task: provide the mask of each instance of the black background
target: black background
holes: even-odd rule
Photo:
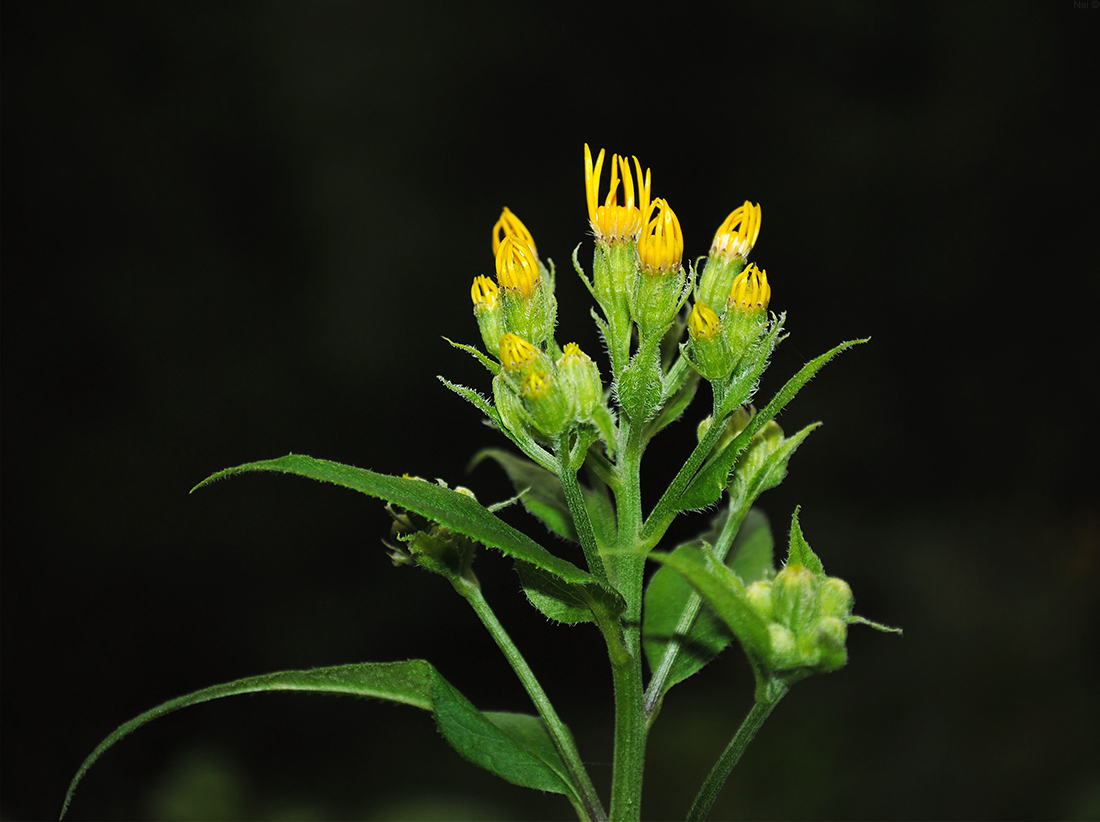
[[[438,577],[390,566],[380,542],[388,526],[381,504],[346,491],[268,474],[236,479],[188,496],[187,489],[216,469],[292,451],[473,486],[484,502],[511,495],[496,468],[464,468],[476,448],[503,443],[435,374],[487,391],[488,375],[440,337],[477,342],[468,283],[492,270],[488,231],[505,204],[521,217],[559,269],[560,339],[600,350],[569,255],[586,236],[582,144],[637,155],[683,222],[688,258],[705,253],[716,225],[745,198],[763,203],[764,227],[755,252],[791,331],[761,389],[765,398],[806,360],[848,337],[874,338],[828,367],[780,418],[790,432],[817,418],[826,423],[795,456],[787,482],[761,500],[781,538],[794,505],[827,570],[852,582],[860,614],[906,628],[904,639],[853,628],[847,669],[800,684],[771,719],[720,798],[716,818],[1095,818],[1100,812],[1098,665],[1100,538],[1095,428],[1097,267],[1096,3],[778,3],[587,8],[431,2],[5,4],[3,19],[3,312],[2,817],[54,818],[69,779],[88,751],[118,723],[172,696],[250,674],[358,661],[427,657],[480,707],[528,711],[525,697],[472,614]],[[466,764],[439,740],[426,713],[361,700],[269,694],[194,707],[144,728],[105,755],[76,794],[75,818],[561,818],[571,813],[565,801],[504,784]],[[476,565],[486,590],[573,728],[599,787],[610,782],[610,680],[595,630],[550,626],[524,604],[508,562],[489,552]],[[734,651],[672,692],[651,740],[645,816],[679,817],[752,700],[749,669]],[[655,492],[693,442],[691,419],[654,443],[646,467]]]

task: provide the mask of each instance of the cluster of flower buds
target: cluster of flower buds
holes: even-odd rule
[[[729,215],[716,232],[707,261],[696,288],[696,299],[688,321],[692,360],[700,374],[711,381],[727,378],[767,326],[767,310],[771,293],[765,270],[745,262],[759,235],[761,218],[760,206],[747,201]]]
[[[853,596],[849,583],[797,563],[788,563],[774,578],[753,582],[745,590],[749,604],[767,625],[769,646],[764,663],[770,670],[792,682],[814,673],[828,673],[843,667],[847,660],[846,641],[848,624],[852,622]]]
[[[593,264],[593,292],[619,341],[629,340],[630,321],[637,323],[643,334],[660,336],[672,323],[683,304],[686,275],[682,265],[684,239],[678,218],[666,200],[651,198],[651,174],[648,169],[643,176],[640,162],[633,158],[637,184],[626,156],[612,155],[610,166],[610,187],[601,206],[599,194],[605,152],[601,149],[595,161],[587,144],[585,150],[585,178],[589,220],[596,242],[596,251]],[[623,188],[623,204],[619,203],[620,174]]]
[[[469,537],[449,529],[430,519],[392,504],[387,504],[386,509],[392,518],[391,533],[396,542],[383,541],[390,550],[389,555],[395,566],[415,564],[451,579],[462,576],[476,585],[477,581],[472,568],[477,543]],[[460,486],[453,489],[472,498],[476,499],[470,490]],[[421,478],[404,475],[408,478],[428,482]]]
[[[496,269],[496,282],[485,276],[475,278],[471,290],[475,313],[486,349],[492,356],[499,356],[500,340],[505,333],[516,334],[543,348],[552,340],[557,311],[553,274],[539,259],[533,237],[524,224],[508,208],[504,208],[500,218],[492,229],[492,245]]]
[[[605,196],[599,196],[606,155],[602,148],[595,159],[585,144],[584,165],[588,214],[596,245],[590,287],[606,319],[599,324],[611,357],[612,376],[625,412],[647,416],[664,391],[655,348],[676,321],[689,295],[689,273],[683,267],[684,239],[679,219],[666,200],[652,197],[651,172],[636,159],[612,154],[609,165],[610,186]],[[507,424],[525,422],[547,437],[557,436],[572,424],[591,421],[604,396],[596,364],[574,344],[561,350],[553,338],[557,310],[553,269],[541,263],[532,233],[507,207],[491,231],[497,278],[478,276],[472,284],[471,295],[485,350],[503,366],[494,386],[498,410]],[[760,207],[747,202],[727,217],[715,236],[705,268],[698,279],[695,303],[687,322],[689,331],[688,360],[706,379],[727,379],[766,326],[770,291],[765,272],[745,263],[760,231]],[[632,350],[638,339],[638,357]]]
[[[502,368],[493,383],[495,403],[504,423],[515,432],[533,427],[536,432],[552,439],[577,423],[592,423],[603,428],[608,412],[603,405],[604,395],[602,381],[597,364],[574,343],[567,344],[556,358],[516,334],[505,333],[499,342],[499,356]]]
[[[500,361],[501,368],[494,380],[494,399],[503,423],[512,431],[529,431],[544,438],[554,438],[576,424],[593,423],[606,437],[610,435],[610,413],[604,404],[604,390],[598,365],[573,342],[560,349],[553,337],[556,315],[553,271],[540,262],[533,236],[517,216],[505,207],[491,234],[496,266],[496,281],[484,276],[475,277],[471,291],[474,309],[486,350]]]

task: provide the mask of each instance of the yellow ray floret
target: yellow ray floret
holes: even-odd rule
[[[720,332],[721,324],[718,315],[703,302],[697,301],[694,305],[688,320],[689,333],[695,339],[712,339]]]
[[[504,236],[496,252],[496,269],[499,286],[505,289],[517,289],[526,297],[531,296],[539,282],[539,272],[537,258],[531,246],[522,238],[515,234]]]
[[[644,177],[637,157],[633,157],[638,179],[637,198],[636,203],[634,181],[627,157],[612,155],[610,175],[610,189],[603,206],[598,205],[598,193],[605,152],[602,148],[594,165],[590,149],[586,143],[585,148],[585,183],[590,224],[597,238],[607,243],[637,239],[644,226],[645,218],[650,209],[651,175],[647,168]],[[622,206],[618,204],[618,186],[621,169],[625,202]]]
[[[711,249],[710,254],[726,261],[735,258],[745,259],[754,246],[760,232],[761,212],[759,204],[753,205],[748,200],[743,205],[731,212],[716,232]]]
[[[771,290],[766,277],[766,270],[758,269],[755,264],[751,264],[736,277],[732,286],[728,305],[748,311],[760,311],[766,309],[770,301]]]
[[[528,341],[517,335],[510,333],[505,333],[500,340],[500,361],[505,368],[511,370],[521,370],[537,359],[540,353],[538,349]]]
[[[489,277],[479,276],[474,279],[471,291],[472,298],[475,309],[482,310],[480,309],[492,310],[497,305],[499,292],[497,284],[492,281]]]
[[[516,235],[527,242],[537,259],[537,248],[532,235],[523,223],[523,222],[505,206],[499,219],[493,227],[492,238],[492,245],[493,255],[497,254],[499,247],[504,238],[510,235]]]
[[[665,200],[658,198],[651,204],[650,213],[657,211],[656,216],[649,220],[638,241],[638,252],[642,269],[651,273],[663,273],[680,268],[684,245],[682,231],[678,219]]]

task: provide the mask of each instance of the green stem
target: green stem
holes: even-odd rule
[[[490,607],[476,582],[463,577],[456,577],[452,582],[457,590],[470,604],[503,653],[527,692],[544,723],[548,732],[572,779],[585,814],[583,818],[597,822],[604,822],[608,818],[592,782],[581,759],[572,736],[566,725],[561,721],[548,697],[531,669]]]
[[[696,797],[687,816],[688,822],[700,822],[707,818],[715,800],[742,755],[772,711],[788,690],[784,687],[775,692],[773,700],[765,702],[755,702],[742,724],[708,775]]]
[[[585,501],[577,477],[577,468],[567,463],[567,455],[564,443],[558,441],[555,445],[559,463],[557,474],[563,488],[567,502],[590,572],[603,582],[609,582],[608,573],[597,543]]]
[[[724,430],[726,419],[713,419],[706,433],[659,500],[647,520],[641,535],[643,548],[648,549],[656,545],[678,513],[677,502],[706,459],[710,455]]]
[[[647,730],[643,708],[641,616],[645,553],[640,549],[641,525],[640,466],[642,451],[642,426],[624,418],[621,424],[623,438],[617,466],[619,477],[620,492],[616,497],[618,512],[618,531],[617,552],[614,556],[615,584],[627,604],[621,619],[624,641],[629,657],[617,664],[613,657],[612,668],[615,699],[615,742],[610,812],[614,820],[636,820],[640,818]]]

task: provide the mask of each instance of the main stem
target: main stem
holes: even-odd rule
[[[608,818],[594,786],[582,761],[572,736],[567,727],[558,716],[552,704],[535,675],[495,615],[478,586],[463,577],[458,577],[453,583],[458,591],[471,605],[513,668],[536,708],[579,793],[579,799],[587,818],[596,822],[603,822]]]
[[[639,820],[640,816],[647,730],[643,709],[641,626],[642,588],[646,555],[640,550],[641,528],[640,466],[642,447],[642,426],[624,418],[621,423],[622,440],[618,464],[619,491],[616,496],[619,526],[617,552],[614,556],[615,585],[625,600],[626,608],[621,619],[624,643],[629,653],[625,659],[611,659],[615,702],[615,742],[610,813],[613,820]]]
[[[787,689],[783,688],[777,692],[772,700],[765,702],[755,702],[739,729],[708,775],[695,799],[687,816],[688,822],[701,822],[707,818],[714,802],[740,758],[774,708],[786,693]]]

